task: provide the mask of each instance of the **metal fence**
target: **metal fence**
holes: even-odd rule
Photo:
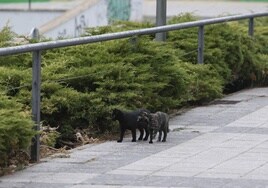
[[[259,17],[263,17],[268,16],[268,12],[263,13],[249,14],[246,15],[230,16],[218,18],[189,22],[156,27],[113,33],[93,36],[62,40],[55,41],[43,42],[12,47],[0,48],[0,56],[18,54],[20,53],[31,52],[33,53],[32,75],[32,112],[33,118],[35,125],[36,130],[40,130],[40,96],[41,74],[41,51],[56,48],[93,43],[99,42],[119,39],[133,37],[131,36],[145,35],[159,33],[195,27],[199,27],[198,34],[198,44],[197,48],[198,54],[198,63],[203,64],[204,48],[204,27],[207,25],[222,23],[247,19],[249,20],[248,30],[248,34],[253,37],[254,33],[254,18]],[[40,146],[39,139],[39,135],[37,135],[34,140],[34,143],[31,150],[31,155],[32,161],[39,161],[39,150]],[[33,28],[32,34],[34,38],[38,38],[38,30]]]

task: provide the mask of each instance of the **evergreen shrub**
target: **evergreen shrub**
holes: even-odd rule
[[[255,31],[253,39],[248,34],[248,21],[223,23],[205,26],[204,30],[205,34],[204,64],[211,64],[221,76],[224,83],[224,90],[228,92],[236,91],[243,88],[256,85],[266,85],[265,80],[267,80],[267,74],[263,72],[266,66],[267,60],[268,28],[266,23],[267,23],[268,18],[255,18]],[[174,48],[185,49],[185,55],[182,60],[196,64],[197,51],[190,51],[197,48],[197,38],[198,28],[190,28],[188,29],[180,30],[169,32],[168,42],[170,41],[174,44]],[[180,23],[186,20],[190,21],[194,21],[198,19],[190,14],[186,14],[186,15],[174,17],[169,21],[169,24]],[[187,52],[192,52],[194,53],[187,54]],[[191,47],[188,50],[187,47]]]
[[[23,150],[23,151],[27,152],[28,148],[35,133],[33,130],[33,123],[31,119],[30,113],[27,109],[23,109],[23,105],[0,94],[0,174],[3,173],[3,169],[8,167],[10,165],[17,165],[16,163],[20,161],[13,160],[9,160],[15,157],[19,152]]]

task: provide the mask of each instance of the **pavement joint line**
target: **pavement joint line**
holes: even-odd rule
[[[258,167],[257,167],[254,169],[253,169],[247,173],[246,173],[241,177],[244,177],[255,171],[260,168],[268,164],[268,162],[267,162],[263,164]]]
[[[252,147],[247,150],[237,154],[237,155],[234,156],[225,160],[226,161],[222,161],[212,167],[208,168],[208,170],[211,169],[213,169],[221,164],[222,164],[226,162],[236,158],[238,156],[244,153],[246,153],[257,146],[258,145],[259,145],[261,144],[257,144],[257,145]],[[267,161],[266,163],[261,165],[261,166],[259,166],[252,170],[253,171],[261,167],[262,165],[263,166],[268,163]],[[202,172],[199,173],[193,177],[200,175],[198,174],[200,174],[204,173]],[[248,175],[247,174],[251,173],[251,171],[246,174],[241,177]],[[263,142],[265,142],[264,140]]]

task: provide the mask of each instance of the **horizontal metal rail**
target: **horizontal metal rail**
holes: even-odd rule
[[[9,55],[28,52],[64,47],[78,45],[92,43],[106,41],[131,37],[137,35],[146,35],[155,33],[166,32],[176,30],[202,26],[207,25],[227,22],[240,20],[253,18],[258,17],[268,16],[268,12],[263,12],[265,13],[261,13],[242,15],[231,16],[209,19],[196,21],[169,25],[150,28],[142,29],[112,33],[93,36],[75,38],[55,41],[43,42],[32,44],[23,45],[17,46],[12,47],[0,48],[0,55]]]

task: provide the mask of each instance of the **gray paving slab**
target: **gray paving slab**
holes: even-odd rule
[[[129,134],[122,143],[111,141],[95,144],[90,144],[74,149],[64,158],[51,157],[43,159],[39,164],[32,165],[21,171],[0,178],[0,188],[45,187],[80,188],[141,188],[172,187],[181,188],[185,187],[216,188],[231,187],[268,188],[268,88],[255,88],[241,91],[225,97],[220,100],[236,100],[240,102],[227,104],[215,103],[190,109],[181,114],[174,117],[170,120],[170,130],[166,143],[156,141],[153,145],[143,141],[132,143]]]

